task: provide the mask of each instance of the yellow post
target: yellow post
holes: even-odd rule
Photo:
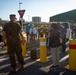
[[[69,69],[75,71],[76,71],[76,40],[70,40],[69,43]]]
[[[24,43],[25,41],[24,46],[21,42],[22,49],[22,53],[23,57],[26,56],[26,37],[24,37]]]
[[[46,38],[40,38],[40,62],[46,62],[47,61],[46,54]]]

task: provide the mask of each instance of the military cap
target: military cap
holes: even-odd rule
[[[10,18],[15,17],[15,19],[17,19],[15,14],[10,14]]]

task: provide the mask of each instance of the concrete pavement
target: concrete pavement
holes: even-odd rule
[[[24,70],[22,71],[18,71],[19,65],[17,61],[17,72],[13,74],[14,73],[10,73],[11,68],[8,55],[6,53],[5,55],[6,51],[7,50],[0,50],[0,54],[2,54],[0,57],[0,75],[76,75],[76,72],[65,68],[64,67],[69,64],[69,60],[68,62],[69,57],[68,52],[68,48],[65,53],[60,52],[60,67],[56,69],[52,69],[51,66],[52,65],[51,58],[52,57],[50,51],[48,52],[50,53],[47,57],[48,60],[50,60],[44,63],[36,61],[38,60],[36,59],[31,59],[31,57],[29,56],[24,57],[24,62],[25,60],[24,66]],[[3,53],[1,53],[2,51]]]
[[[24,66],[24,70],[22,71],[18,71],[15,73],[14,74],[9,72],[10,70],[11,69],[9,60],[8,55],[5,54],[5,55],[0,56],[0,61],[1,59],[0,64],[0,75],[69,75],[70,72],[70,75],[76,75],[76,72],[74,71],[69,70],[64,68],[64,66],[68,65],[68,52],[64,53],[60,53],[60,58],[61,56],[60,61],[60,67],[57,69],[52,69],[51,66],[52,64],[51,59],[51,55],[50,55],[46,57],[50,60],[44,63],[36,61],[36,59],[31,59],[30,56],[28,56],[24,57],[24,62],[25,60]],[[17,71],[19,67],[18,61],[17,64]]]

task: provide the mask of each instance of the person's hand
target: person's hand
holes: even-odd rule
[[[5,45],[6,45],[6,42],[2,43]]]

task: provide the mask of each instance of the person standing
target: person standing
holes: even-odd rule
[[[3,28],[1,26],[0,31],[0,42],[3,42],[2,36],[3,38],[2,34],[2,30]]]
[[[30,30],[30,34],[31,38],[30,36],[32,42],[36,42],[35,41],[37,37],[37,31],[35,27],[34,28],[34,24],[32,24],[32,28]]]
[[[7,50],[9,57],[10,61],[12,70],[10,71],[15,72],[16,72],[16,66],[15,53],[18,59],[18,61],[20,65],[20,69],[18,70],[23,70],[24,66],[24,60],[22,54],[22,50],[20,38],[21,36],[23,46],[24,44],[24,39],[22,33],[21,27],[16,21],[16,15],[15,14],[11,14],[10,17],[10,22],[6,23],[3,28],[3,40],[4,44],[6,39],[7,49]]]
[[[74,41],[76,38],[76,28],[73,28],[72,32],[71,33],[72,37],[71,37]]]
[[[53,62],[52,68],[57,68],[59,65],[59,56],[60,46],[60,42],[59,37],[60,39],[60,34],[58,30],[58,26],[56,22],[54,23],[52,23],[52,31],[50,33],[49,42],[49,46],[51,50],[52,60],[52,64]]]
[[[66,33],[67,31],[64,25],[61,25],[60,32],[62,40],[62,42],[61,47],[62,45],[62,51],[65,52],[66,48]]]
[[[46,47],[49,48],[49,37],[48,39],[49,35],[50,29],[47,25],[45,31],[46,43]]]
[[[29,41],[30,35],[30,31],[31,27],[29,22],[28,25],[27,24],[26,29],[27,41]]]

